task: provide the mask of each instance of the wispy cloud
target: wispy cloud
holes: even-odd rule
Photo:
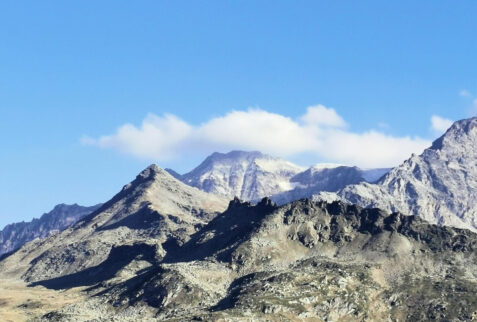
[[[460,96],[468,99],[471,99],[472,102],[470,107],[468,110],[468,114],[471,116],[477,116],[477,98],[470,92],[464,89],[459,92],[459,94]]]
[[[453,123],[453,121],[449,119],[444,118],[437,115],[433,115],[431,118],[431,129],[434,133],[439,135],[445,132]]]
[[[222,116],[213,118],[203,124],[195,125],[189,124],[178,117],[170,114],[159,116],[151,114],[146,117],[140,126],[126,124],[118,128],[116,133],[95,138],[85,137],[81,141],[87,145],[116,150],[139,158],[157,161],[171,160],[192,153],[210,153],[216,151],[227,151],[233,149],[256,150],[284,157],[291,157],[306,153],[314,154],[320,160],[366,167],[385,167],[397,165],[414,153],[419,153],[432,142],[418,137],[403,136],[399,137],[387,135],[375,129],[359,133],[348,130],[347,123],[335,110],[321,105],[308,107],[302,116],[295,119],[258,108],[232,111]]]

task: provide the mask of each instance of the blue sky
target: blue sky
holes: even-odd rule
[[[89,205],[107,200],[143,168],[154,161],[161,166],[187,171],[214,149],[255,148],[255,137],[246,137],[242,143],[232,134],[224,138],[223,131],[240,119],[247,123],[251,120],[276,123],[276,128],[289,126],[292,134],[283,133],[286,145],[295,149],[281,149],[263,138],[257,145],[304,165],[323,161],[360,162],[360,156],[341,155],[338,150],[327,154],[325,145],[353,140],[359,145],[373,136],[381,146],[393,142],[405,152],[419,148],[437,136],[441,130],[431,130],[431,116],[438,116],[445,122],[475,115],[477,103],[477,41],[477,2],[472,1],[181,1],[1,1],[0,6],[0,202],[0,227],[8,223],[37,217],[61,202]],[[151,138],[142,126],[142,122],[156,131],[152,138],[173,140],[173,145],[157,146],[153,139],[140,149],[144,137]],[[191,132],[188,137],[180,139],[169,133],[183,129],[169,125],[171,118]],[[316,132],[322,133],[306,144],[296,147],[292,139],[303,139]],[[131,124],[134,137],[117,135],[124,124]],[[320,121],[326,115],[331,116],[331,122]],[[219,142],[213,138],[215,132],[223,140]],[[247,133],[258,135],[253,127]],[[155,153],[143,153],[151,148]]]

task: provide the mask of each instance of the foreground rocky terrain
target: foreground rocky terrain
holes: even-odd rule
[[[419,216],[429,222],[444,225],[465,228],[477,231],[477,117],[455,122],[444,135],[437,140],[419,156],[414,155],[399,166],[393,169],[375,184],[363,183],[348,186],[336,193],[320,193],[314,198],[326,200],[341,200],[366,207],[377,207],[390,211],[399,211],[411,215]]]
[[[42,215],[40,218],[36,219],[36,218],[29,222],[22,222],[10,224],[4,227],[0,232],[0,256],[6,253],[13,251],[17,249],[27,242],[37,238],[43,238],[51,234],[57,233],[65,229],[100,207],[102,205],[97,205],[89,207],[85,207],[74,204],[73,205],[59,204],[51,211]]]

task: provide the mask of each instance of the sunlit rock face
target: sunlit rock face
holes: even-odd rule
[[[318,199],[329,200],[339,199],[366,207],[377,207],[390,211],[400,211],[406,214],[419,216],[431,223],[446,225],[477,230],[477,119],[476,117],[455,122],[445,134],[438,139],[420,155],[414,155],[399,166],[393,169],[375,184],[363,183],[346,187],[336,194],[323,193],[317,196]]]

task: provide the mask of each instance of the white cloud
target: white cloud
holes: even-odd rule
[[[312,125],[338,127],[345,127],[346,123],[336,112],[333,108],[327,108],[322,105],[312,106],[307,108],[307,113],[300,118],[304,123]]]
[[[137,157],[154,161],[161,161],[184,157],[192,153],[207,154],[216,151],[226,152],[233,149],[256,150],[282,157],[291,157],[303,154],[314,154],[318,160],[367,167],[385,167],[397,165],[414,153],[419,153],[432,142],[416,137],[394,137],[375,130],[359,133],[347,130],[345,121],[332,109],[320,105],[309,107],[304,115],[295,120],[285,116],[260,109],[250,109],[242,111],[233,111],[199,125],[191,125],[175,116],[168,114],[162,116],[148,115],[140,127],[129,124],[121,126],[115,134],[103,136],[96,139],[86,137],[81,140],[84,144],[113,149]]]
[[[453,121],[449,119],[443,118],[437,115],[433,115],[431,118],[431,128],[435,133],[440,134],[444,133],[453,123]]]
[[[180,145],[190,137],[193,127],[175,116],[167,113],[163,117],[159,117],[153,114],[149,114],[143,121],[140,129],[131,124],[126,124],[117,129],[116,134],[103,136],[97,139],[93,139],[89,137],[83,137],[81,140],[83,144],[97,146],[101,148],[110,148],[115,149],[123,153],[128,154],[144,159],[148,159],[167,160],[176,157],[180,151]]]
[[[426,147],[430,146],[430,142],[426,140],[418,138],[404,137],[395,137],[378,132],[373,129],[364,133],[353,133],[345,131],[338,131],[329,133],[324,137],[323,150],[319,152],[329,160],[335,160],[348,165],[357,165],[363,167],[386,167],[395,166],[406,159],[410,157],[412,153],[420,154]]]
[[[197,128],[195,138],[198,144],[205,143],[221,150],[234,149],[257,150],[278,155],[292,155],[308,149],[314,145],[314,133],[312,128],[302,126],[288,117],[258,109],[250,109],[246,111],[233,111],[222,117],[214,118]]]
[[[460,91],[459,94],[462,97],[472,97],[472,94],[468,91],[464,89]]]
[[[471,116],[477,116],[477,99],[474,99],[473,102],[473,104],[470,112]]]

